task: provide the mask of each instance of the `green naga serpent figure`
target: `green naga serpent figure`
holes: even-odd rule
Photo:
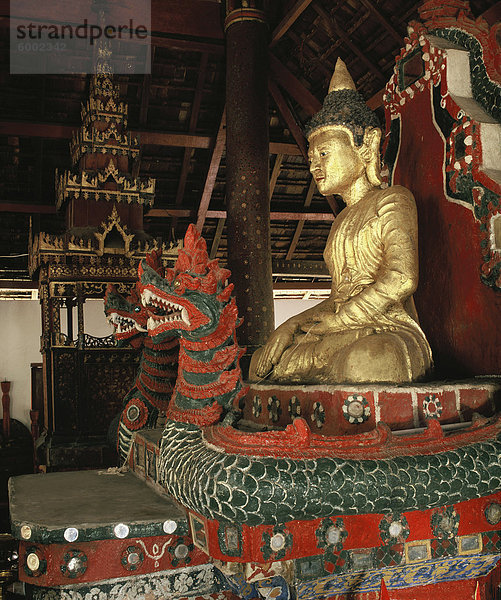
[[[166,270],[164,278],[145,260],[140,264],[138,289],[150,316],[147,322],[148,334],[156,345],[174,336],[180,339],[178,376],[168,410],[159,452],[158,481],[175,500],[190,511],[221,523],[280,526],[293,520],[307,521],[332,516],[422,510],[479,497],[474,480],[481,480],[483,494],[495,493],[499,482],[501,420],[481,422],[456,435],[445,438],[438,422],[431,422],[428,431],[412,436],[394,436],[386,425],[380,424],[375,431],[357,435],[330,437],[312,433],[304,419],[298,418],[283,431],[252,432],[239,430],[232,419],[247,390],[242,381],[239,360],[243,352],[236,341],[236,328],[240,322],[228,278],[231,273],[208,259],[205,241],[191,224],[175,267]],[[460,468],[463,485],[456,486]],[[469,464],[468,471],[459,465]]]
[[[239,360],[244,351],[236,342],[235,329],[239,322],[235,300],[231,295],[234,286],[226,283],[231,272],[219,267],[217,260],[209,261],[205,242],[192,224],[186,234],[184,247],[180,252],[174,269],[167,269],[164,277],[146,260],[141,262],[139,269],[139,286],[143,303],[151,313],[146,325],[154,345],[162,344],[174,335],[180,339],[178,376],[167,414],[168,419],[193,422],[199,425],[208,425],[216,422],[232,409],[245,392],[242,382]]]
[[[177,373],[178,340],[170,336],[157,345],[147,334],[147,321],[149,314],[141,302],[137,288],[133,288],[130,295],[126,298],[117,291],[114,285],[109,284],[105,297],[105,312],[109,321],[114,326],[114,337],[118,346],[130,345],[135,349],[142,350],[139,367],[134,384],[125,397],[123,410],[111,424],[109,434],[110,442],[115,445],[121,459],[125,460],[129,451],[133,434],[140,429],[155,427],[159,413],[166,411],[172,392]],[[161,251],[152,251],[144,260],[159,274],[163,273],[163,266],[161,260]]]

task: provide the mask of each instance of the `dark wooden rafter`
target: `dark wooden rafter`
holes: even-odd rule
[[[147,122],[148,110],[149,102],[150,98],[151,82],[152,79],[151,74],[145,74],[143,78],[141,89],[140,106],[139,115],[139,124],[141,127],[145,127]],[[151,53],[151,64],[153,64],[155,56],[155,46],[152,46],[150,51]]]
[[[287,36],[294,41],[298,47],[302,47],[302,52],[306,58],[314,64],[315,68],[318,68],[324,75],[330,79],[334,70],[334,64],[330,60],[331,55],[336,53],[338,49],[344,43],[344,39],[333,39],[325,51],[319,55],[317,49],[310,48],[310,43],[313,32],[303,33],[301,37],[291,30]],[[355,32],[371,15],[370,11],[366,10],[360,14],[356,20],[346,29],[346,34],[349,39]],[[378,94],[382,95],[382,91],[374,95],[373,103],[380,100]],[[377,108],[382,105],[382,97],[379,104],[373,104],[372,109]]]
[[[298,156],[301,154],[301,151],[296,144],[289,143],[275,142],[270,142],[270,154],[280,154]]]
[[[199,74],[196,86],[189,123],[189,133],[193,134],[195,131],[202,99],[203,89],[205,81],[207,69],[208,57],[207,53],[203,53],[201,57]],[[176,205],[180,205],[183,199],[192,152],[192,148],[186,148],[184,154],[183,162],[176,197]]]
[[[73,132],[78,129],[78,125],[47,124],[41,123],[33,123],[18,121],[0,121],[0,135],[26,137],[38,137],[50,139],[70,139]],[[134,130],[130,133],[139,137],[141,145],[166,146],[208,149],[214,144],[213,136],[192,134],[168,132],[142,131]],[[296,144],[277,142],[270,142],[270,154],[276,154],[301,155],[300,151]]]
[[[313,290],[330,290],[332,286],[330,281],[326,280],[322,281],[283,281],[274,283],[274,290],[295,290],[299,291],[304,290],[304,291]]]
[[[157,32],[176,35],[180,37],[203,38],[212,41],[218,40],[222,41],[224,37],[219,4],[202,0],[192,0],[180,2],[179,0],[151,0],[151,27],[154,35]]]
[[[287,35],[295,44],[299,48],[301,48],[301,55],[311,63],[314,67],[319,69],[326,77],[330,77],[332,75],[333,69],[332,65],[320,56],[312,49],[310,47],[308,43],[309,39],[309,35],[303,34],[300,36],[292,31]]]
[[[335,196],[331,195],[325,197],[328,204],[332,211],[334,217],[337,216],[337,215],[339,211],[339,207],[337,202]]]
[[[204,41],[188,39],[184,39],[167,35],[158,35],[152,34],[152,47],[163,47],[175,50],[206,53],[220,56],[224,54],[224,44],[222,40],[209,41]]]
[[[283,159],[283,154],[276,154],[275,160],[270,179],[269,188],[269,196],[271,201],[276,183],[278,179],[280,172]]]
[[[401,45],[403,43],[403,39],[401,35],[397,32],[391,24],[376,8],[371,1],[367,0],[359,0],[370,12],[375,18],[379,20],[388,33],[394,38],[397,43]]]
[[[221,21],[220,8],[219,4],[198,0],[194,0],[179,2],[179,0],[151,0],[152,46],[166,47],[176,50],[214,54],[224,55],[224,35]]]
[[[38,137],[52,139],[70,139],[74,131],[78,129],[79,125],[70,125],[16,121],[0,121],[0,135],[26,137],[34,138]],[[142,145],[152,145],[197,148],[202,148],[206,149],[210,147],[213,140],[212,136],[189,134],[135,130],[131,130],[131,134],[139,137]]]
[[[297,223],[295,231],[290,245],[286,256],[286,260],[291,260],[297,246],[305,221],[303,219]],[[304,208],[308,208],[311,204],[312,199],[316,189],[316,185],[314,180],[312,176],[307,192],[306,197],[304,204]]]
[[[143,80],[141,88],[140,102],[139,113],[139,124],[141,127],[145,127],[147,122],[149,102],[150,98],[150,94],[151,84],[152,78],[150,73],[143,75]],[[151,53],[151,64],[153,64],[155,56],[155,46],[152,46],[150,51]]]
[[[224,35],[220,15],[220,7],[218,3],[201,0],[192,0],[180,2],[179,0],[151,0],[151,42],[153,47],[167,47],[179,50],[188,51],[207,52],[220,55],[224,54]],[[45,2],[32,3],[28,4],[30,17],[34,20],[38,19],[42,22],[53,21],[54,16]],[[8,0],[0,0],[0,27],[8,31],[10,10]],[[68,2],[64,9],[64,23],[78,22],[81,17],[77,6],[73,7]]]
[[[151,81],[151,74],[145,74],[143,78],[143,82],[141,88],[141,94],[139,116],[139,123],[141,127],[145,127],[147,120],[148,106],[149,102]]]
[[[269,83],[269,88],[273,98],[279,110],[298,146],[305,160],[307,161],[307,145],[303,133],[279,88],[274,81],[270,80]]]
[[[272,211],[270,214],[270,220],[279,221],[300,221],[302,220],[324,222],[332,222],[335,218],[334,214],[330,213],[304,212]],[[161,209],[151,208],[145,215],[145,217],[170,217],[175,216],[185,218],[193,218],[195,211],[193,210],[177,208],[167,208]],[[207,209],[204,213],[204,220],[210,218],[223,219],[227,217],[227,210],[211,210]]]
[[[36,204],[14,203],[2,202],[0,204],[0,212],[26,213],[41,214],[56,214],[56,205]]]
[[[217,254],[221,240],[226,220],[225,218],[220,218],[218,221],[212,243],[210,253],[210,258],[211,260],[215,258]]]
[[[270,47],[276,44],[285,34],[309,5],[311,4],[312,0],[298,0],[282,19],[273,32],[271,38]]]
[[[197,215],[196,227],[201,232],[207,215],[210,202],[221,160],[225,148],[226,136],[226,107],[223,112],[215,142],[209,167]]]
[[[44,139],[40,138],[38,141],[38,153],[37,153],[35,169],[37,179],[36,188],[36,198],[40,201],[43,196],[43,175],[44,153]]]
[[[304,110],[311,116],[319,111],[322,105],[321,103],[271,52],[270,55],[270,68],[275,79],[288,94],[297,101]]]
[[[38,290],[38,281],[11,280],[1,280],[0,289],[10,289],[17,290],[15,289],[24,290]]]
[[[338,38],[349,48],[352,53],[356,55],[375,76],[380,80],[385,81],[386,77],[372,61],[367,58],[357,45],[352,42],[348,34],[344,32],[342,28],[337,23],[335,19],[325,11],[323,7],[317,2],[312,5],[319,16],[322,24],[328,34],[332,38]]]
[[[326,265],[324,261],[306,260],[290,260],[272,259],[272,268],[274,276],[294,276],[329,277],[329,273]]]
[[[0,123],[0,135],[10,136],[29,137],[60,138],[70,139],[73,131],[79,126],[64,125],[62,124],[53,124],[37,123],[20,121],[2,120]]]
[[[383,99],[385,91],[385,88],[383,88],[377,92],[367,101],[367,104],[371,110],[375,110],[380,107],[383,106]]]
[[[335,53],[339,47],[343,44],[343,39],[338,39],[336,40],[332,40],[332,43],[328,47],[318,58],[319,63],[325,63],[333,53]],[[358,28],[370,17],[370,11],[365,11],[359,15],[355,22],[354,21],[346,31],[346,33],[349,37],[353,35]],[[329,72],[333,72],[334,66],[329,62],[330,67]],[[312,54],[315,51],[311,50]]]
[[[151,0],[150,4],[151,12],[151,30],[155,33],[167,34],[195,38],[202,38],[210,40],[223,40],[223,32],[220,15],[220,8],[218,3],[201,0],[192,0],[181,2],[177,0]],[[57,22],[58,15],[54,15],[52,5],[44,2],[30,2],[24,7],[21,3],[15,6],[14,14],[21,16],[28,14],[33,21],[48,22]],[[60,17],[63,23],[79,23],[82,15],[81,7],[74,3],[69,3],[64,8],[64,15]],[[8,16],[13,8],[7,0],[0,0],[0,16]],[[127,7],[127,2],[121,2],[122,10]]]
[[[191,112],[188,130],[190,134],[194,134],[198,119],[206,76],[207,71],[208,57],[208,53],[203,53],[200,60],[199,72],[193,100],[191,108]],[[186,147],[184,152],[175,201],[177,206],[181,206],[184,195],[190,164],[194,149]],[[172,219],[172,227],[175,231],[177,224],[177,218]]]

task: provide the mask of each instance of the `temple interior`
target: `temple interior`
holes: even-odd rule
[[[90,50],[78,39],[69,58],[53,40],[34,36],[42,23],[58,23],[52,4],[0,1],[0,328],[2,332],[0,442],[0,598],[39,600],[322,599],[501,598],[501,468],[499,460],[501,385],[501,83],[499,42],[501,3],[494,0],[271,0],[157,0],[117,3],[111,0],[82,2],[83,14],[118,20],[130,12],[149,32],[148,40],[95,40]],[[314,128],[349,127],[350,152],[361,156],[377,201],[356,215],[349,196],[328,187],[314,166],[323,149]],[[338,120],[313,125],[328,95],[350,90],[377,120],[351,126],[344,107]],[[197,319],[208,329],[209,316],[190,310],[202,288],[221,311],[208,337],[185,336]],[[398,219],[384,221],[385,199],[397,186],[406,208],[402,236],[392,238],[391,270],[386,230],[400,227]],[[298,314],[315,315],[332,300],[344,330],[324,335],[317,316],[300,323]],[[310,479],[279,483],[284,462],[308,464]],[[368,278],[383,290],[353,310],[349,301],[365,294]],[[196,457],[210,454],[211,468],[233,455],[236,464],[206,473]],[[379,128],[371,160],[377,175],[369,174],[368,135]],[[366,458],[388,465],[388,476],[368,470]],[[98,475],[116,467],[122,470],[107,488]],[[403,298],[390,295],[406,277],[413,280]],[[175,343],[168,327],[177,317],[185,320]],[[279,365],[279,326],[289,337]],[[171,476],[185,459],[192,475]],[[79,23],[78,8],[68,8],[68,23]],[[195,450],[181,459],[184,435]],[[267,499],[258,486],[262,480],[275,491]],[[337,225],[343,238],[329,255]],[[356,269],[365,261],[371,268],[370,277]],[[339,292],[347,272],[354,285]],[[347,70],[333,84],[341,59]],[[333,498],[338,482],[348,490]],[[375,231],[375,247],[365,241]],[[262,504],[251,509],[253,494]]]

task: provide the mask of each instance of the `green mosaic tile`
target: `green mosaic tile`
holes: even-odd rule
[[[449,556],[453,556],[457,554],[457,543],[455,539],[432,539],[431,544],[432,558],[439,558]]]
[[[485,553],[489,553],[496,554],[501,552],[501,531],[490,531],[482,534],[483,550]]]
[[[375,563],[377,568],[381,568],[398,565],[402,563],[404,555],[403,552],[403,544],[397,544],[393,545],[380,546],[375,550]]]

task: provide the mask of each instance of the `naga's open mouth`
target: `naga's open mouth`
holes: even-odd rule
[[[147,330],[139,325],[136,321],[130,318],[125,317],[116,313],[111,313],[107,320],[115,327],[115,333],[120,334],[127,333],[135,329],[140,332],[147,332]]]
[[[149,331],[155,330],[162,325],[169,323],[182,323],[187,326],[191,325],[187,309],[182,306],[164,299],[158,296],[148,289],[144,289],[141,296],[143,304],[153,312],[148,320],[147,325]]]

